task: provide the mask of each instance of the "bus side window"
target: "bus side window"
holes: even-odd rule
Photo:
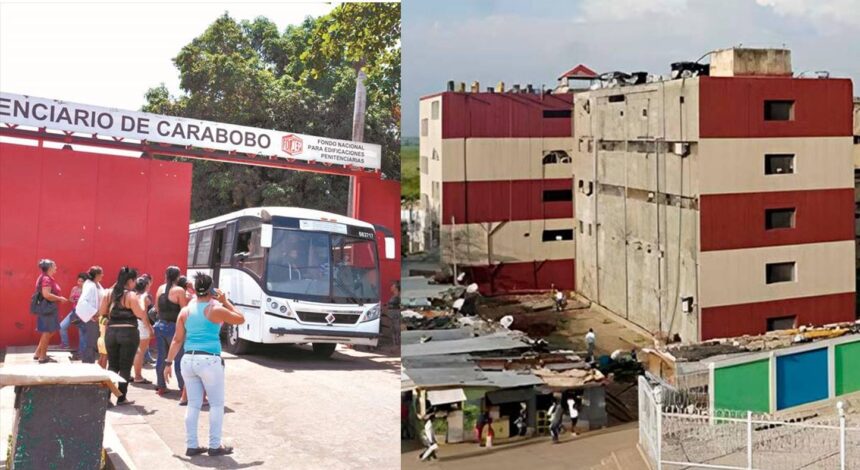
[[[198,232],[192,232],[189,236],[187,266],[190,267],[194,265],[196,246],[197,236]]]
[[[262,277],[264,268],[264,252],[260,245],[260,229],[242,232],[238,233],[236,240],[236,247],[234,252],[234,256],[236,260],[236,265],[249,270],[259,277]]]

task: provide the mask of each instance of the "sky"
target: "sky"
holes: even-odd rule
[[[236,20],[251,19],[262,15],[274,22],[283,33],[287,25],[299,23],[307,16],[320,16],[329,12],[334,5],[324,2],[169,2],[41,2],[37,1],[17,2],[0,1],[0,91],[136,111],[145,103],[144,95],[147,90],[164,82],[173,95],[179,93],[179,73],[171,61],[181,49],[226,11]]]
[[[739,45],[754,47],[786,47],[792,50],[792,65],[795,72],[825,70],[835,77],[853,78],[855,95],[860,95],[860,0],[403,0],[402,51],[403,135],[409,137],[418,135],[418,101],[421,96],[443,91],[448,80],[469,84],[477,79],[483,89],[499,82],[554,86],[559,75],[580,62],[599,72],[618,70],[669,74],[669,63],[686,60],[694,61],[710,50]]]

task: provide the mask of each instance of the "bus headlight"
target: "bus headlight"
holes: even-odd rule
[[[378,319],[380,316],[380,305],[378,304],[369,309],[365,314],[365,317],[363,321],[367,322],[368,321],[372,321]]]

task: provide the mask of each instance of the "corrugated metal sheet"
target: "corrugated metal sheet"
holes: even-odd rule
[[[97,263],[105,270],[105,286],[112,284],[120,267],[128,264],[151,274],[159,283],[167,266],[177,265],[184,269],[186,263],[191,184],[191,164],[121,157],[74,151],[0,144],[0,313],[0,346],[35,344],[38,338],[35,328],[35,317],[29,313],[27,307],[38,273],[37,263],[40,258],[50,258],[58,262],[57,280],[67,297],[78,273]],[[60,314],[65,315],[71,307],[63,305]],[[77,333],[72,329],[72,342]]]
[[[523,220],[567,218],[574,218],[574,200],[543,202],[544,191],[553,190],[572,190],[572,177],[563,179],[538,179],[491,181],[442,182],[443,204],[442,224],[451,224],[452,216],[457,224]]]
[[[562,117],[544,118],[544,111],[571,111],[573,107],[573,95],[569,93],[553,95],[518,93],[461,93],[447,92],[442,94],[442,138],[535,137],[568,137],[572,135],[571,117]]]
[[[701,324],[702,340],[725,337],[732,337],[747,334],[762,334],[766,332],[768,318],[795,315],[799,324],[809,324],[820,325],[829,323],[855,321],[855,292],[846,293],[778,300],[773,301],[703,308],[701,314]]]
[[[854,240],[854,188],[838,189],[746,193],[736,194],[704,195],[700,197],[701,250],[705,251],[848,240]],[[767,230],[765,226],[765,210],[777,208],[795,208],[795,228]]]
[[[462,388],[453,388],[455,389],[437,390],[432,390],[427,392],[427,398],[431,406],[454,403],[458,403],[466,401],[467,398]]]
[[[718,137],[800,137],[823,136],[852,136],[852,84],[850,79],[803,79],[772,77],[743,78],[739,77],[700,77],[699,82],[699,99],[700,113],[699,134],[701,138]],[[790,121],[764,121],[764,104],[765,100],[794,100],[794,119]]]
[[[521,340],[512,336],[508,333],[497,333],[489,335],[472,338],[455,340],[404,345],[401,348],[401,355],[403,358],[419,356],[480,352],[497,351],[527,348],[530,346]]]
[[[432,341],[445,341],[469,338],[474,336],[474,332],[472,328],[468,327],[461,328],[440,330],[411,330],[401,332],[401,344],[416,344],[420,342],[422,338],[428,338]]]
[[[481,292],[490,294],[522,292],[536,290],[546,290],[553,287],[565,290],[571,290],[575,288],[575,259],[554,260],[498,264],[493,266],[461,266],[461,270],[467,272],[473,282],[478,283]]]

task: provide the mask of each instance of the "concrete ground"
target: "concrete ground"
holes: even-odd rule
[[[508,445],[495,446],[491,449],[480,448],[473,444],[442,445],[438,452],[439,459],[432,462],[422,462],[418,460],[421,450],[402,453],[402,470],[413,470],[435,468],[450,470],[489,470],[522,469],[526,468],[546,470],[557,469],[584,470],[598,469],[615,470],[649,470],[646,465],[639,456],[636,446],[638,439],[638,423],[631,423],[623,425],[591,432],[572,437],[568,434],[564,434],[560,444],[552,444],[548,438],[539,438]]]
[[[609,354],[618,349],[629,351],[634,348],[653,347],[653,340],[635,327],[627,325],[617,317],[604,313],[600,308],[590,307],[585,308],[569,309],[562,312],[566,320],[562,328],[553,334],[557,337],[556,341],[561,338],[575,350],[582,351],[586,350],[585,335],[590,327],[594,330],[596,337],[595,349],[598,355]]]
[[[399,359],[341,348],[328,360],[316,360],[307,349],[289,346],[275,347],[267,346],[250,355],[238,357],[226,354],[226,412],[223,428],[224,442],[237,448],[233,455],[220,457],[199,456],[191,458],[185,457],[184,407],[177,406],[179,395],[175,392],[162,397],[155,394],[153,385],[130,385],[128,394],[134,405],[112,409],[108,412],[105,442],[121,460],[119,468],[202,468],[377,469],[398,469],[400,464],[398,443],[393,436],[399,436]],[[199,437],[201,445],[207,445],[208,413],[205,408],[200,416]],[[147,367],[143,372],[144,377],[155,382],[155,370]]]

